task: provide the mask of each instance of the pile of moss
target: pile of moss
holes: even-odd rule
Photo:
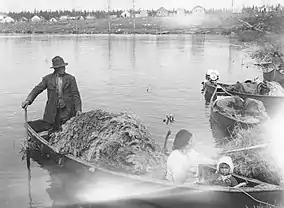
[[[268,115],[262,102],[254,99],[247,98],[244,100],[237,96],[231,96],[229,97],[224,98],[226,99],[221,99],[217,100],[216,104],[216,108],[221,112],[227,116],[242,122],[249,124],[254,124],[263,122],[267,120],[268,119]]]
[[[49,143],[56,148],[59,153],[66,154],[71,154],[88,162],[98,164],[104,164],[110,167],[123,169],[130,173],[141,174],[149,173],[155,169],[165,169],[166,158],[161,149],[155,142],[145,125],[133,114],[125,112],[116,114],[101,110],[95,110],[83,113],[80,116],[74,117],[64,124],[61,130],[52,134]]]
[[[260,180],[261,181],[273,184],[279,185],[281,182],[281,173],[280,169],[277,165],[277,163],[274,158],[270,149],[265,147],[257,149],[250,150],[246,150],[235,152],[227,153],[227,155],[232,157],[235,167],[235,173],[239,175]],[[225,152],[241,148],[244,148],[267,143],[270,137],[263,126],[258,126],[247,130],[236,127],[234,130],[234,139],[225,144],[224,149]]]

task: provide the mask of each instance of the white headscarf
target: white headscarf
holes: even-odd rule
[[[222,156],[219,160],[217,166],[217,170],[219,173],[219,167],[221,163],[225,163],[225,164],[229,165],[230,169],[230,174],[232,174],[234,170],[234,167],[231,157],[227,156]]]
[[[218,71],[213,69],[209,69],[206,74],[208,77],[209,75],[209,78],[213,81],[217,81],[219,79],[219,75],[220,76]]]

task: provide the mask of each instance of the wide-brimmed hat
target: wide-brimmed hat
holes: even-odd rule
[[[183,129],[179,131],[176,135],[174,140],[172,149],[174,150],[176,149],[180,149],[184,147],[189,144],[189,143],[192,139],[193,138],[193,134],[190,132],[184,129]]]
[[[55,56],[52,60],[52,66],[49,68],[57,68],[68,65],[68,63],[64,62],[63,58],[59,56]]]

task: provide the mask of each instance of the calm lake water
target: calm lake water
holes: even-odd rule
[[[40,162],[32,161],[31,181],[29,189],[28,176],[25,161],[21,161],[19,152],[21,148],[21,142],[25,136],[24,121],[24,111],[19,107],[30,91],[41,79],[45,75],[52,72],[50,68],[52,58],[57,55],[62,56],[68,64],[67,72],[76,76],[83,103],[83,111],[101,108],[112,112],[131,111],[140,117],[158,143],[162,145],[164,137],[168,129],[171,129],[173,135],[181,128],[186,128],[195,134],[197,149],[208,155],[213,154],[215,141],[210,130],[208,108],[205,106],[203,96],[200,92],[201,84],[208,69],[213,68],[220,72],[220,81],[230,83],[261,76],[261,72],[256,70],[252,65],[246,53],[237,46],[230,44],[230,40],[222,36],[188,35],[171,36],[135,35],[110,36],[106,35],[88,36],[59,35],[27,36],[10,36],[0,35],[1,74],[0,79],[0,137],[1,141],[0,150],[0,208],[6,208],[31,207],[30,203],[35,207],[55,207],[70,204],[73,197],[71,193],[71,181],[77,181],[72,174],[48,161]],[[28,120],[42,117],[47,94],[43,92],[29,108]],[[173,124],[168,126],[162,121],[168,113],[172,113],[176,120]]]

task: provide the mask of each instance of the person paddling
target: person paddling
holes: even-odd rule
[[[202,155],[194,150],[193,147],[194,137],[192,133],[184,129],[182,129],[176,134],[173,145],[172,150],[173,150],[170,154],[167,160],[167,167],[166,180],[177,183],[183,183],[186,181],[196,181],[198,165],[201,164],[215,164],[215,161]],[[169,136],[170,132],[168,132],[167,137]],[[166,146],[164,146],[164,147],[166,151]]]
[[[54,72],[43,77],[41,82],[33,88],[27,97],[22,103],[22,108],[27,108],[27,106],[32,104],[36,97],[46,89],[47,89],[47,101],[43,117],[43,119],[38,120],[29,122],[32,128],[37,132],[46,131],[52,129],[56,130],[63,124],[72,117],[76,115],[80,115],[82,111],[82,104],[80,94],[77,85],[75,77],[65,72],[68,63],[64,62],[63,58],[59,56],[55,56],[52,60],[52,65],[50,68],[54,68]]]

